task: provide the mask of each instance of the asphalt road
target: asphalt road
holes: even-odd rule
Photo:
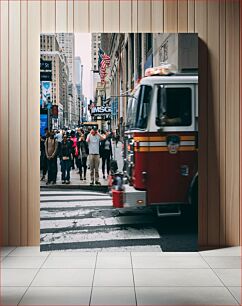
[[[41,191],[41,201],[40,205],[41,213],[41,229],[40,238],[41,250],[50,250],[75,249],[101,251],[101,250],[112,251],[197,251],[197,226],[191,216],[162,218],[157,218],[153,211],[149,209],[140,209],[136,210],[126,209],[116,209],[112,207],[112,201],[108,194],[89,191],[77,190],[51,190],[46,191]]]

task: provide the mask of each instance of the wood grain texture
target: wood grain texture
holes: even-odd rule
[[[131,0],[121,0],[120,3],[120,32],[131,32],[132,30],[132,9]]]
[[[74,27],[73,31],[76,32],[88,32],[89,30],[89,1],[85,0],[80,1],[78,0],[74,0]]]
[[[192,32],[192,34],[195,30],[195,0],[188,0],[188,32]]]
[[[131,4],[132,14],[132,32],[135,32],[135,34],[138,30],[138,0],[132,0]]]
[[[190,0],[178,0],[178,32],[188,32],[188,1]]]
[[[110,0],[108,1],[104,1],[104,32],[119,32],[120,30],[120,1],[118,0]]]
[[[9,142],[8,131],[9,119],[8,121],[9,93],[8,89],[9,81],[9,74],[8,65],[9,53],[8,55],[9,47],[9,31],[8,24],[9,26],[8,17],[8,1],[0,1],[1,11],[1,38],[0,36],[1,42],[1,67],[0,71],[1,77],[0,96],[1,94],[0,115],[0,137],[1,135],[0,166],[1,171],[0,180],[0,196],[1,218],[1,245],[9,245],[9,238],[8,240],[9,232],[8,228],[9,222],[8,220],[9,216],[8,212],[9,202],[8,194],[9,192],[9,162],[8,158],[9,154]]]
[[[9,120],[8,124],[9,142],[9,154],[8,158],[9,162],[9,181],[11,188],[9,192],[9,225],[14,224],[14,231],[9,227],[9,244],[19,246],[20,244],[20,214],[21,206],[20,200],[21,196],[20,189],[20,160],[19,156],[20,150],[20,82],[20,45],[20,1],[10,1],[9,4],[9,77],[9,114],[8,112]]]
[[[60,33],[61,32],[67,32],[68,26],[68,17],[67,13],[68,5],[68,0],[63,0],[59,1],[57,0],[56,3],[56,32]]]
[[[207,141],[208,137],[207,116],[208,109],[207,108],[207,102],[208,98],[207,93],[207,62],[208,58],[207,53],[207,44],[206,46],[207,38],[207,1],[195,1],[195,32],[197,32],[199,36],[199,160],[198,164],[199,180],[199,210],[198,208],[199,215],[198,234],[199,232],[198,242],[200,246],[208,246],[208,187],[207,189],[208,182],[208,175],[207,171],[208,163],[208,159],[207,152],[208,148]]]
[[[104,2],[101,0],[92,0],[94,1],[90,1],[90,32],[103,32],[104,30],[104,19],[103,21],[104,10],[103,12]]]
[[[179,0],[164,0],[164,32],[177,32],[178,30],[178,1],[181,1]]]
[[[44,33],[53,33],[55,32],[56,24],[56,1],[51,1],[41,0],[41,32]],[[39,11],[38,14],[39,16]]]
[[[28,204],[28,161],[27,156],[28,140],[27,136],[28,124],[28,110],[27,105],[28,97],[27,93],[28,89],[28,73],[27,75],[28,65],[27,67],[28,59],[27,47],[28,39],[28,5],[27,1],[21,1],[21,34],[20,65],[21,80],[20,83],[20,125],[21,123],[20,134],[21,147],[20,150],[20,176],[21,198],[20,197],[21,205],[20,215],[21,235],[21,245],[28,245],[28,228],[27,226],[28,222],[27,218]]]
[[[164,6],[164,1],[162,0],[158,1],[156,0],[152,0],[151,3],[151,14],[152,18],[151,23],[151,31],[154,32],[162,33],[164,30],[164,16],[163,12]]]
[[[27,100],[28,108],[28,128],[27,132],[28,142],[27,154],[28,162],[28,213],[27,217],[28,221],[28,245],[39,245],[40,236],[40,198],[39,191],[40,185],[39,181],[40,177],[39,156],[40,149],[39,144],[40,117],[39,100],[39,88],[40,80],[39,65],[40,43],[40,1],[28,1],[28,44],[27,48],[28,56],[28,102]]]
[[[210,233],[208,236],[208,244],[214,246],[219,246],[220,241],[219,237],[220,225],[220,196],[219,194],[220,190],[219,186],[220,174],[220,120],[220,112],[219,79],[220,74],[219,67],[219,2],[215,1],[208,1],[208,34],[207,38],[208,52],[207,88],[208,90],[208,132],[208,185],[207,189],[208,195],[208,232]]]
[[[239,219],[240,215],[239,202],[239,184],[240,178],[239,171],[240,150],[239,142],[240,144],[239,119],[240,103],[239,99],[240,77],[240,70],[239,72],[240,65],[239,61],[240,43],[240,38],[239,31],[240,27],[239,20],[239,14],[240,10],[238,1],[232,1],[230,2],[226,2],[226,135],[225,133],[226,141],[226,221],[226,245],[231,246],[239,243],[240,239],[238,229],[240,221]]]
[[[219,78],[220,86],[220,134],[219,138],[220,144],[220,166],[219,164],[220,172],[220,210],[219,208],[220,214],[220,245],[225,247],[226,243],[226,136],[225,138],[226,132],[226,64],[225,66],[226,58],[226,12],[225,1],[220,1],[220,52],[219,56],[220,60],[219,66],[220,72]]]
[[[68,33],[73,32],[74,26],[74,5],[73,0],[68,0],[67,3],[67,31]]]
[[[138,32],[151,32],[151,0],[139,0],[138,3]]]

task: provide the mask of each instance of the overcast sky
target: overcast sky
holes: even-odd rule
[[[79,56],[81,57],[81,61],[84,69],[83,72],[83,90],[84,94],[88,99],[92,99],[92,75],[91,71],[92,67],[91,62],[91,34],[89,33],[75,33],[75,56]]]

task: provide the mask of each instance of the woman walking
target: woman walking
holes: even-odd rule
[[[70,184],[70,172],[72,157],[73,159],[72,152],[72,142],[67,139],[67,135],[64,135],[63,137],[63,141],[61,142],[60,149],[61,170],[62,174],[62,184]]]
[[[107,176],[109,175],[110,169],[110,159],[111,159],[113,155],[112,148],[112,136],[107,131],[106,135],[106,139],[102,140],[100,146],[100,155],[102,159],[102,167],[103,179],[105,179],[105,165],[107,169]]]
[[[86,180],[87,163],[88,151],[88,145],[84,138],[84,135],[82,134],[77,142],[78,158],[79,170],[80,176],[80,180]],[[83,172],[82,170],[83,168]]]

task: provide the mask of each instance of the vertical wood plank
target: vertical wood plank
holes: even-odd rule
[[[240,246],[242,246],[242,233],[241,235],[242,229],[242,90],[240,85],[240,87],[240,129],[240,185],[239,183],[240,189],[240,228],[239,233],[240,237],[239,242],[240,240]],[[240,20],[240,55],[239,59],[240,65],[239,64],[240,70],[240,83],[241,85],[242,79],[242,75],[241,77],[242,69],[242,51],[241,47],[242,41],[242,29],[241,31],[242,25],[242,8],[241,1],[239,5],[240,9],[240,16],[239,14]]]
[[[132,15],[132,10],[131,1],[133,0],[121,0],[120,3],[120,32],[131,32],[132,30],[132,19],[131,21]]]
[[[68,0],[57,0],[56,3],[56,32],[60,33],[61,32],[67,32],[68,26],[67,6],[68,4],[67,5]]]
[[[164,0],[164,32],[177,32],[178,30],[178,5],[177,0],[168,0]],[[178,0],[179,1],[181,0]]]
[[[198,246],[207,246],[208,238],[208,216],[207,181],[207,140],[208,136],[207,121],[207,48],[206,44],[207,38],[207,1],[195,1],[195,32],[198,32],[199,36],[199,104],[199,160],[198,164],[199,180],[199,206],[198,213],[199,217],[198,228]]]
[[[89,15],[89,1],[85,0],[79,1],[81,0],[74,0],[74,27],[73,31],[76,32],[88,32],[89,30],[89,23],[88,19]]]
[[[10,225],[14,225],[14,230],[10,226],[9,237],[9,241],[10,245],[20,245],[20,169],[20,157],[19,159],[20,151],[20,107],[20,1],[10,1],[9,4],[9,123],[8,127],[9,131],[9,183],[11,187],[11,192],[9,192],[9,219]]]
[[[187,32],[188,30],[188,1],[190,0],[178,0],[178,32]]]
[[[104,30],[103,11],[103,7],[104,5],[103,0],[91,0],[90,3],[90,13],[89,17],[90,23],[90,32],[94,32],[92,33],[99,32],[103,32]]]
[[[194,1],[196,0],[188,0],[188,32],[192,32],[192,34],[195,30],[195,3]]]
[[[164,1],[162,0],[158,1],[156,0],[152,0],[151,5],[152,3],[152,10],[151,15],[152,13],[151,28],[152,32],[156,32],[161,33],[164,31],[164,14],[163,10],[164,6]]]
[[[74,5],[73,0],[67,0],[67,32],[69,33],[73,32],[74,26]]]
[[[226,28],[225,30],[226,22],[226,17],[225,0],[221,0],[220,3],[220,52],[219,56],[220,60],[220,74],[219,78],[220,84],[220,140],[220,245],[225,247],[226,237],[226,178],[226,136],[225,138],[226,132],[226,67],[225,63],[226,61]]]
[[[207,75],[208,105],[208,183],[208,235],[208,245],[215,246],[219,246],[220,238],[219,232],[220,230],[220,202],[219,189],[220,167],[220,144],[219,140],[220,136],[220,116],[219,83],[219,2],[215,1],[208,1],[208,35],[207,39],[208,51],[208,71]]]
[[[51,1],[41,0],[41,26],[42,24],[41,32],[44,33],[53,33],[55,32],[56,24],[56,1]]]
[[[240,216],[239,201],[239,182],[240,178],[239,171],[240,151],[239,149],[240,137],[239,125],[240,117],[239,119],[240,103],[239,99],[240,77],[239,64],[240,41],[239,6],[239,1],[230,1],[226,3],[226,188],[226,246],[238,245],[240,240],[239,233]]]
[[[28,37],[27,18],[28,18],[27,11],[27,1],[21,1],[21,50],[20,67],[21,75],[20,88],[21,92],[20,99],[20,114],[21,126],[20,130],[21,150],[20,154],[21,178],[20,182],[21,186],[21,234],[21,245],[27,245],[28,241],[27,239],[28,235],[27,221],[28,201],[28,164],[27,153],[28,141],[27,136],[28,124],[27,126],[28,117],[27,100],[28,102],[27,91],[27,41]]]
[[[110,0],[106,1],[104,0],[104,32],[119,32],[120,30],[120,19],[119,4],[119,0]]]
[[[9,43],[8,28],[9,23],[8,20],[8,9],[9,11],[8,1],[0,1],[1,9],[1,20],[0,18],[1,26],[1,54],[0,52],[1,60],[0,58],[1,65],[0,69],[1,79],[0,96],[1,94],[0,117],[0,135],[1,139],[0,160],[1,177],[0,184],[0,196],[1,204],[0,202],[1,212],[1,245],[8,245],[9,241],[8,236],[9,236],[8,225],[9,225],[8,218],[9,218],[8,211],[8,206],[9,200],[8,196],[9,190],[9,166],[8,168],[9,162],[8,158],[9,156],[9,144],[8,129],[9,123],[8,119],[9,111],[8,112],[9,102],[8,84],[9,76],[8,63],[9,57],[8,53],[9,49],[8,47]]]
[[[28,73],[28,118],[28,131],[27,135],[28,139],[28,152],[27,156],[28,160],[28,245],[39,245],[40,235],[40,197],[39,190],[40,186],[39,180],[40,176],[39,155],[40,150],[39,145],[40,112],[39,105],[39,85],[40,81],[39,66],[40,38],[39,39],[40,31],[40,1],[37,0],[33,1],[28,1]],[[44,31],[48,31],[47,27]]]
[[[132,16],[132,32],[135,32],[135,34],[138,30],[138,0],[132,0],[131,4]]]
[[[138,1],[138,32],[151,32],[151,1],[149,0],[142,0]]]

